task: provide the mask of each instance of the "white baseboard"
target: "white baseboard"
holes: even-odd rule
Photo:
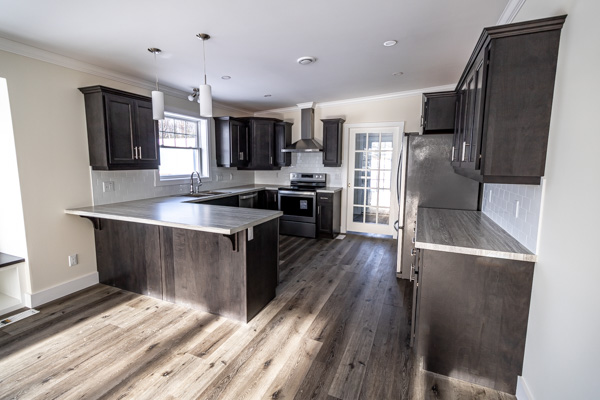
[[[25,306],[31,308],[37,307],[46,303],[68,295],[99,283],[99,277],[98,272],[94,272],[75,279],[44,290],[33,294],[25,293],[23,297],[24,303]]]
[[[517,387],[516,394],[517,400],[535,400],[528,387],[525,380],[522,376],[518,376]]]

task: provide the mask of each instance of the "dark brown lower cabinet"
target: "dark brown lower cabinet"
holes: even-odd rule
[[[534,267],[535,263],[427,250],[420,250],[418,275],[417,318],[417,354],[425,370],[459,379],[512,394],[516,392],[517,376],[521,376]]]
[[[232,235],[226,235],[183,229],[108,220],[101,220],[101,229],[95,231],[98,269],[101,283],[224,316],[239,321],[248,322],[267,304],[274,298],[277,284],[278,248],[278,218],[253,227],[253,240],[248,241],[247,229]]]
[[[341,214],[341,190],[334,193],[325,193],[317,192],[317,232],[320,237],[334,238],[340,232]]]

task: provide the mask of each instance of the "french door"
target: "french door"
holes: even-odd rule
[[[398,211],[396,188],[398,154],[400,150],[403,124],[395,126],[385,126],[381,124],[365,124],[365,127],[353,127],[349,129],[348,195],[347,208],[347,230],[368,233],[394,235],[393,223],[396,219]]]

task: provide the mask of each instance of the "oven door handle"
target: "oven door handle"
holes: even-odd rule
[[[289,196],[296,197],[300,197],[300,196],[304,197],[307,196],[316,197],[316,192],[304,191],[295,191],[279,190],[279,194]]]

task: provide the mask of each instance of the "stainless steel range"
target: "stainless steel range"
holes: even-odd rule
[[[283,211],[283,215],[280,219],[280,234],[291,235],[306,237],[316,238],[317,230],[316,226],[317,218],[316,192],[320,188],[326,187],[326,174],[320,173],[290,173],[290,186],[279,188],[278,193],[278,198],[279,210]]]

